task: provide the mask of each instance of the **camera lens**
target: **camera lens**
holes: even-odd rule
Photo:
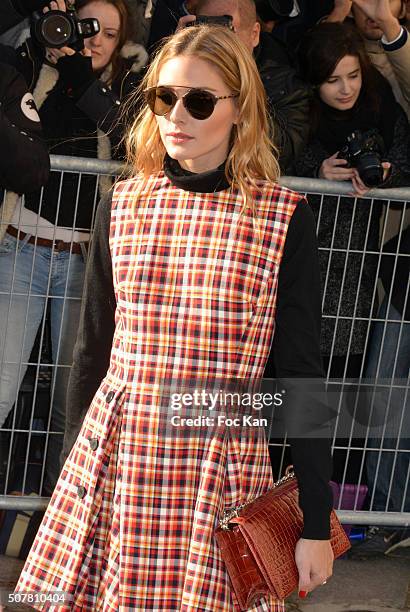
[[[383,168],[380,156],[373,152],[368,152],[370,153],[361,154],[357,161],[356,166],[362,181],[369,187],[375,187],[383,182]]]
[[[48,18],[47,14],[41,24],[41,36],[47,46],[57,48],[65,45],[70,39],[73,33],[73,30],[71,22],[67,17],[57,14],[51,14]]]

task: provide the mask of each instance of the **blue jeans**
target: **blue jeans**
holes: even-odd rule
[[[397,452],[370,451],[366,455],[366,469],[369,488],[369,500],[374,493],[372,509],[378,511],[410,511],[410,481],[409,483],[410,452],[400,452],[400,450],[410,451],[410,393],[403,389],[394,388],[390,389],[386,388],[376,394],[373,410],[380,424],[386,414],[393,415],[386,428],[391,434],[383,440],[383,448],[401,449]],[[394,378],[401,385],[408,383],[410,360],[410,323],[401,323],[402,315],[390,304],[389,309],[386,297],[380,308],[378,318],[388,318],[389,322],[376,322],[372,330],[365,376],[367,378],[390,379]],[[368,447],[381,449],[381,438],[368,438]],[[402,413],[403,417],[400,435],[399,430]],[[393,431],[397,431],[396,437],[391,437]]]
[[[51,394],[51,409],[50,431],[61,433],[51,434],[49,438],[46,464],[45,487],[49,492],[53,489],[59,474],[59,460],[65,423],[65,398],[73,351],[78,327],[85,269],[84,256],[65,251],[59,252],[48,247],[28,244],[29,235],[20,241],[6,233],[0,247],[0,427],[2,427],[18,396],[19,389],[25,374],[39,327],[42,322],[48,303],[50,307],[53,372]]]

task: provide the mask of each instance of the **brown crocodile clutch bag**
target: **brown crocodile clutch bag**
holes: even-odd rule
[[[288,466],[285,476],[277,482],[267,493],[232,510],[226,511],[215,534],[234,591],[242,611],[247,610],[259,599],[268,594],[272,594],[278,599],[284,599],[298,588],[299,576],[295,560],[295,549],[303,528],[303,515],[298,503],[298,485],[294,473],[289,471],[292,466]],[[339,557],[352,546],[335,513],[332,509],[330,523],[331,530],[330,537],[334,558]]]

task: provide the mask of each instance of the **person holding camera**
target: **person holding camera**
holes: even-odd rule
[[[395,99],[388,83],[371,64],[364,48],[362,39],[353,26],[339,23],[321,23],[309,32],[302,41],[299,51],[302,72],[315,91],[310,114],[311,133],[309,142],[297,161],[296,168],[299,176],[315,177],[336,181],[351,181],[353,186],[352,196],[359,198],[325,196],[322,200],[312,195],[309,200],[319,220],[318,231],[322,273],[324,288],[324,319],[322,329],[322,351],[331,365],[330,371],[332,376],[357,376],[361,370],[368,329],[368,320],[374,309],[377,255],[365,255],[365,251],[377,251],[379,247],[379,224],[382,202],[359,199],[372,187],[406,186],[410,184],[409,127],[406,115]]]
[[[38,330],[48,307],[50,315],[53,368],[51,427],[52,432],[63,432],[65,420],[65,397],[75,337],[74,331],[78,324],[87,252],[96,200],[112,186],[109,177],[54,171],[43,191],[28,191],[23,198],[12,198],[6,221],[6,232],[1,244],[0,291],[0,319],[3,323],[0,330],[0,426],[2,426],[15,400],[28,363]],[[60,48],[46,48],[33,37],[17,50],[7,47],[0,47],[0,58],[14,64],[31,84],[49,149],[54,154],[108,160],[119,155],[114,147],[121,137],[121,123],[112,128],[118,118],[121,101],[134,86],[147,57],[145,50],[138,45],[130,44],[130,17],[125,0],[77,0],[77,15],[67,15],[72,34],[67,46]],[[45,491],[51,493],[58,475],[59,458],[63,434],[58,433],[49,437]],[[100,32],[82,41],[75,22],[86,19],[98,19]],[[54,19],[53,11],[58,10],[65,14],[64,0],[50,3],[48,17]],[[60,32],[61,14],[56,28],[50,20],[45,30],[51,39]]]
[[[406,186],[410,184],[410,134],[406,115],[395,99],[388,83],[371,63],[365,51],[362,38],[353,26],[339,23],[322,23],[307,33],[302,41],[299,52],[303,74],[315,91],[310,117],[311,133],[309,142],[296,164],[298,175],[352,183],[353,189],[350,196],[308,196],[318,222],[318,236],[323,298],[321,349],[328,378],[358,378],[364,375],[365,356],[371,318],[377,314],[377,280],[380,221],[384,200],[360,199],[372,187]],[[335,449],[333,456],[333,481],[350,483],[359,482],[362,451],[347,452],[342,449]],[[338,437],[337,446],[345,447],[349,443],[346,438]],[[345,393],[345,407],[349,409],[349,396]]]

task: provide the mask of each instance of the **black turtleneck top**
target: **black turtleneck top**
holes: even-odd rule
[[[323,378],[320,350],[321,297],[315,223],[313,213],[305,201],[299,201],[289,224],[279,275],[277,295],[276,326],[270,355],[264,377],[293,378]],[[111,217],[111,198],[107,197],[99,204],[85,281],[82,311],[67,395],[67,414],[62,461],[66,458],[75,440],[92,399],[108,370],[115,326],[114,320],[116,305],[113,283],[109,236]],[[328,539],[330,535],[330,514],[334,500],[329,484],[332,473],[331,444],[330,438],[298,438],[290,439],[292,460],[299,487],[299,502],[304,518],[302,537],[309,539]],[[196,174],[183,170],[176,161],[166,156],[163,169],[171,183],[181,189],[205,193],[220,191],[229,187],[223,165],[212,171]]]

